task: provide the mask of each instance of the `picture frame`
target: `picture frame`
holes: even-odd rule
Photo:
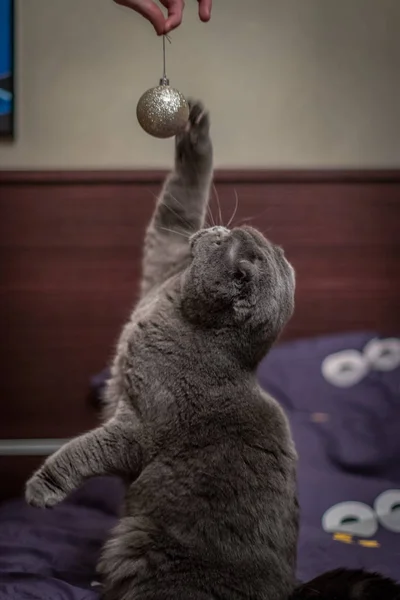
[[[13,138],[15,133],[14,129],[15,113],[15,96],[14,83],[15,79],[14,66],[14,8],[14,0],[0,0],[0,138]]]

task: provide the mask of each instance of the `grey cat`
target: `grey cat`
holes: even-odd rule
[[[146,235],[140,300],[120,338],[107,391],[107,419],[103,425],[69,442],[47,460],[26,484],[26,500],[36,507],[49,507],[57,504],[89,477],[115,473],[125,478],[127,486],[123,515],[105,546],[98,567],[103,585],[103,600],[286,600],[293,590],[298,526],[298,506],[296,488],[296,454],[286,418],[278,405],[257,383],[256,369],[294,311],[295,273],[281,250],[252,228],[203,227],[212,177],[212,146],[209,134],[209,117],[200,102],[191,103],[189,126],[176,140],[175,169],[167,180]]]

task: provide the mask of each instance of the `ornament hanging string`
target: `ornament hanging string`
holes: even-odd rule
[[[171,45],[171,40],[169,36],[165,34],[162,39],[163,45],[163,74],[162,79],[160,83],[165,85],[169,85],[169,81],[166,74],[166,47],[165,40],[166,38]]]
[[[155,137],[164,138],[175,136],[185,128],[189,118],[189,106],[183,94],[174,88],[170,87],[169,80],[166,73],[166,45],[165,38],[170,44],[171,41],[168,35],[163,35],[162,45],[163,43],[163,70],[162,77],[159,81],[159,85],[146,91],[140,98],[138,102],[136,112],[139,123],[144,130],[149,134]]]

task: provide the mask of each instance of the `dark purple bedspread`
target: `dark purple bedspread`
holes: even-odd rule
[[[51,510],[42,510],[28,507],[22,499],[5,503],[0,507],[0,600],[97,600],[96,588],[91,585],[96,580],[95,565],[104,539],[116,520],[116,512],[122,498],[122,487],[119,481],[113,478],[101,478],[91,481],[65,502]]]
[[[299,455],[299,489],[302,518],[297,575],[303,580],[338,566],[362,567],[378,570],[400,580],[400,339],[374,340],[379,337],[372,333],[358,333],[296,342],[280,346],[273,350],[259,369],[260,383],[279,400],[289,416]],[[95,566],[102,543],[113,525],[123,492],[119,480],[109,478],[90,481],[66,502],[52,510],[43,511],[27,507],[21,499],[0,506],[0,600],[97,600]],[[94,385],[102,387],[106,373],[94,380]]]
[[[400,339],[378,340],[379,335],[371,333],[357,333],[297,342],[277,347],[261,366],[259,376],[261,384],[277,398],[288,414],[300,459],[298,472],[301,513],[301,528],[298,555],[298,574],[300,579],[306,580],[326,570],[342,566],[375,569],[400,581]]]

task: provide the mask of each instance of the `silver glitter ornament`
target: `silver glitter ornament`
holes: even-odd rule
[[[160,81],[159,85],[148,90],[142,95],[138,102],[136,112],[139,123],[144,130],[149,134],[158,138],[168,138],[176,135],[185,128],[189,118],[189,106],[183,94],[174,88],[170,87],[166,74],[166,61],[165,38],[169,40],[168,36],[163,36],[163,76]]]
[[[189,117],[189,106],[183,94],[176,89],[169,86],[169,82],[167,78],[163,77],[160,81],[160,85],[147,90],[141,97],[138,102],[136,111],[139,123],[144,130],[149,134],[158,138],[168,138],[176,135],[185,128]]]

